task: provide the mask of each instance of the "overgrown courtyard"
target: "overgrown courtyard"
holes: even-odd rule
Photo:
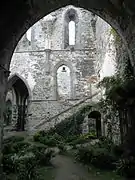
[[[57,134],[52,135],[42,132],[38,132],[40,133],[35,134],[32,139],[21,137],[16,136],[10,138],[4,142],[4,147],[3,151],[4,155],[3,162],[3,169],[7,179],[12,180],[16,179],[21,180],[26,180],[33,179],[37,180],[66,179],[76,179],[74,180],[91,179],[99,180],[106,179],[123,179],[118,176],[113,170],[117,167],[112,163],[116,162],[117,151],[116,154],[113,151],[110,155],[110,146],[117,150],[116,146],[111,145],[103,139],[98,141],[95,140],[95,136],[91,134],[87,134],[87,136],[72,136],[66,139]],[[87,140],[87,145],[82,144]],[[99,143],[104,143],[102,145]],[[82,139],[84,139],[83,143]],[[84,166],[84,164],[88,166]]]
[[[7,45],[2,53],[6,57],[5,53],[12,52],[13,57],[9,54],[8,58],[13,60],[10,67],[11,75],[8,79],[9,72],[7,68],[10,64],[10,61],[4,65],[0,65],[2,70],[1,75],[0,82],[2,89],[0,93],[0,99],[1,103],[0,112],[0,180],[102,180],[135,180],[135,78],[135,74],[132,53],[134,49],[126,45],[131,41],[124,39],[124,33],[125,25],[121,23],[122,31],[121,38],[114,29],[107,24],[99,17],[88,9],[69,5],[56,10],[53,8],[47,12],[55,11],[46,16],[41,19],[35,16],[29,22],[31,26],[35,22],[35,18],[39,21],[24,34],[28,27],[23,28],[25,29],[17,38],[24,33],[14,52],[13,51],[19,39],[14,40],[14,46],[11,52]],[[35,11],[30,10],[31,18],[37,11],[41,17],[37,6]],[[120,14],[124,15],[123,23],[126,15],[123,10]],[[50,1],[53,7],[55,2]],[[5,63],[5,58],[1,60]],[[131,12],[128,6],[128,12]],[[111,69],[109,64],[111,61]],[[125,22],[127,26],[127,19]],[[118,19],[118,22],[122,20]]]

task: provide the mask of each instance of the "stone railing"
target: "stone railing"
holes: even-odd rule
[[[64,120],[65,119],[69,117],[73,114],[77,112],[79,108],[81,108],[83,106],[91,103],[92,105],[93,101],[92,103],[92,98],[96,96],[101,92],[99,91],[90,96],[85,98],[77,103],[73,105],[65,110],[61,112],[56,115],[45,120],[45,117],[42,117],[41,122],[30,129],[30,131],[34,131],[32,132],[39,130],[47,130],[53,127],[57,124]]]

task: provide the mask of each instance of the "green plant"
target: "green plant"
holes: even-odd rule
[[[75,140],[80,136],[76,135],[73,135],[71,136],[72,135],[68,136],[65,138],[65,142],[68,143],[69,143]]]
[[[12,136],[10,137],[9,137],[5,139],[4,138],[3,144],[9,143],[13,143],[23,141],[24,139],[24,137],[20,136]]]
[[[3,149],[3,153],[4,155],[9,154],[17,153],[28,148],[30,145],[30,143],[22,141],[14,141],[16,142],[12,141],[14,142],[10,141],[12,142],[4,144]]]
[[[34,153],[36,158],[36,162],[37,161],[39,165],[50,165],[50,160],[52,156],[53,152],[51,149],[47,148],[48,149],[40,149],[39,151],[35,151],[35,153]]]
[[[41,136],[40,132],[38,132],[34,134],[33,139],[35,142],[39,141],[39,140]]]
[[[52,135],[55,133],[56,133],[65,138],[65,139],[69,136],[73,136],[80,135],[82,130],[81,129],[81,125],[85,117],[87,112],[89,112],[89,110],[90,110],[92,106],[91,105],[87,105],[81,108],[75,113],[71,116],[63,121],[57,124],[54,128],[50,129],[48,133]]]
[[[53,153],[54,152],[45,145],[43,144],[34,144],[36,145],[31,145],[27,150],[27,152],[32,152],[35,156],[37,164],[44,165],[50,164],[50,160],[52,156]]]
[[[16,170],[15,169],[13,161],[13,155],[9,154],[7,155],[3,155],[2,162],[3,167],[3,171],[7,173],[12,173]]]
[[[90,164],[91,163],[92,155],[93,154],[92,151],[88,150],[90,149],[88,148],[80,147],[82,148],[79,148],[75,154],[76,159],[84,163],[85,164]]]
[[[51,147],[53,147],[57,146],[57,142],[56,139],[53,138],[53,136],[51,137],[41,137],[39,138],[39,142]]]
[[[4,155],[14,153],[15,151],[13,148],[13,143],[7,143],[3,145],[3,150],[2,150]]]
[[[110,142],[106,140],[102,141],[104,140],[101,141],[100,139],[100,141],[93,145],[91,145],[87,147],[82,147],[78,149],[76,154],[76,158],[86,164],[91,164],[95,166],[96,167],[103,169],[114,169],[115,167],[116,158],[113,152],[112,151],[111,145],[108,143],[106,142]]]
[[[116,159],[114,155],[105,148],[101,147],[103,148],[96,148],[92,150],[93,154],[92,158],[91,163],[92,164],[96,167],[103,169],[114,169],[115,167],[115,163]]]
[[[36,172],[36,168],[38,165],[38,164],[36,160],[35,155],[32,153],[27,153],[23,155],[22,154],[18,155],[15,155],[13,161],[14,161],[15,171],[17,175],[18,180],[29,180],[34,179],[32,180],[38,179]]]
[[[117,161],[116,164],[117,173],[128,178],[135,178],[135,158],[131,156],[127,158],[122,158]]]
[[[25,150],[23,151],[27,150],[27,149],[30,145],[30,143],[22,141],[22,142],[13,143],[12,147],[13,147],[15,153],[20,153],[18,152]]]
[[[115,155],[115,156],[119,158],[120,157],[124,154],[124,149],[122,145],[113,145],[112,147],[112,151]]]
[[[58,145],[58,147],[60,151],[60,153],[62,153],[66,152],[66,148],[64,143],[63,145],[62,143]]]

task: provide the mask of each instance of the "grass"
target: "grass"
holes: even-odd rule
[[[92,167],[88,168],[89,173],[91,178],[91,175],[94,179],[92,180],[123,180],[125,179],[119,176],[115,174],[117,173],[110,171],[111,172],[107,171],[102,171],[98,169],[93,168],[95,167]],[[38,172],[40,175],[41,180],[53,180],[57,177],[56,176],[57,169],[52,167],[40,167],[42,168],[38,169]],[[82,180],[81,178],[80,180]]]
[[[95,177],[96,178],[98,179],[96,180],[124,180],[124,178],[117,175],[116,172],[110,171],[102,171],[99,169],[97,169],[93,167],[89,167],[88,169],[89,173]]]
[[[37,169],[38,174],[40,175],[38,180],[54,180],[55,178],[55,174],[54,176],[55,172],[55,169],[52,167],[41,167]],[[8,180],[17,180],[17,178],[15,174],[10,174],[6,176]]]
[[[93,176],[95,179],[93,180],[125,180],[124,178],[119,176],[120,175],[117,175],[115,171],[104,171],[96,168],[92,166],[83,165],[83,164],[80,163],[83,167],[85,166],[86,169],[88,169],[89,174]],[[71,157],[69,158],[74,158],[74,153],[77,151],[73,149],[73,150],[68,151],[67,155],[66,153],[65,155]],[[75,160],[76,163],[78,163],[80,162],[78,162]]]
[[[55,178],[55,169],[52,167],[42,167],[38,169],[38,173],[40,174],[40,178],[43,180],[54,180]]]

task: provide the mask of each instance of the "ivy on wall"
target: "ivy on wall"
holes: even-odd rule
[[[117,44],[121,43],[121,38],[116,31],[112,28],[110,29],[110,33],[112,36],[113,34],[114,40],[115,45],[119,45]]]
[[[129,131],[133,132],[128,128],[132,126],[130,124],[135,125],[135,124],[133,124],[135,116],[135,112],[134,114],[135,108],[135,77],[133,76],[133,72],[130,64],[128,60],[126,63],[125,61],[125,66],[123,67],[124,71],[121,75],[118,71],[114,76],[109,77],[105,77],[98,85],[98,87],[103,88],[105,89],[105,93],[104,96],[98,104],[99,107],[104,115],[105,121],[108,127],[108,135],[111,139],[114,135],[112,129],[115,129],[116,124],[120,126],[121,143],[122,142],[123,143],[127,141],[129,138],[128,142],[130,145],[134,142],[129,142],[132,141],[131,134],[134,135],[131,132],[129,136]]]
[[[90,110],[92,106],[91,105],[87,105],[83,107],[78,110],[78,111],[68,118],[67,118],[63,121],[59,123],[53,128],[50,131],[49,129],[49,133],[53,133],[52,134],[56,133],[64,137],[66,137],[74,135],[78,135],[82,133],[81,124],[83,123],[84,119],[85,118],[87,114]]]

